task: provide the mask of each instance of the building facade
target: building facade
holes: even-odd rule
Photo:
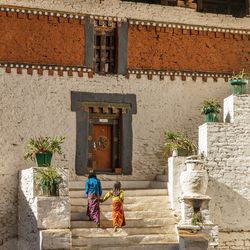
[[[220,101],[231,93],[228,80],[233,72],[238,72],[243,69],[250,72],[250,34],[249,1],[231,1],[230,7],[221,1],[159,1],[154,5],[147,1],[90,0],[80,1],[72,1],[0,0],[0,31],[1,129],[0,186],[2,191],[0,221],[0,249],[15,249],[17,238],[17,201],[18,171],[33,165],[23,159],[25,142],[31,137],[43,135],[62,135],[66,137],[63,156],[54,158],[54,164],[69,168],[72,181],[87,173],[88,169],[93,168],[107,174],[114,174],[118,168],[123,170],[120,179],[153,179],[158,174],[166,173],[167,160],[163,153],[164,130],[180,130],[186,132],[192,139],[197,140],[197,126],[203,123],[200,113],[200,107],[204,99],[217,97]]]

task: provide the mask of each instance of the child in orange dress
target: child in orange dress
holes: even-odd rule
[[[105,194],[105,195],[101,201],[102,203],[111,197],[112,197],[112,216],[114,231],[116,232],[118,227],[119,228],[122,227],[126,225],[124,211],[123,207],[124,197],[124,192],[125,191],[121,190],[121,184],[120,182],[116,182],[114,185],[113,190],[112,190]]]

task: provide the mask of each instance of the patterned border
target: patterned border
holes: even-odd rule
[[[50,16],[67,18],[72,19],[84,19],[85,14],[80,14],[57,11],[48,10],[40,9],[34,9],[21,7],[11,6],[4,6],[0,8],[1,13],[2,12],[14,12],[22,14],[31,14],[43,16]]]
[[[141,78],[142,75],[147,75],[148,79],[152,80],[154,75],[160,78],[160,80],[164,80],[164,77],[170,77],[171,80],[175,80],[175,77],[181,77],[181,79],[185,82],[187,77],[190,77],[195,81],[197,77],[201,77],[203,81],[207,81],[207,78],[213,78],[215,82],[219,78],[223,78],[227,82],[230,77],[231,79],[232,74],[230,73],[223,73],[205,72],[201,72],[183,71],[179,71],[157,70],[145,69],[147,70],[135,69],[130,69],[129,68],[127,77],[129,77],[129,75],[136,75],[137,78]]]
[[[48,71],[48,76],[53,76],[55,71],[56,72],[57,72],[59,76],[63,76],[66,71],[68,76],[73,76],[73,72],[77,73],[79,77],[83,77],[83,74],[86,73],[91,78],[93,77],[94,73],[92,69],[80,66],[69,66],[53,65],[33,64],[6,62],[0,62],[0,67],[6,69],[6,73],[11,73],[12,69],[16,69],[17,73],[18,74],[22,74],[23,70],[27,70],[27,74],[28,74],[32,75],[34,71],[37,71],[38,76],[39,75],[43,75],[44,71]]]
[[[201,31],[216,32],[228,33],[237,34],[243,34],[250,35],[250,30],[240,29],[223,28],[217,27],[213,27],[197,25],[193,25],[177,23],[165,23],[159,22],[145,21],[133,20],[129,20],[129,24],[131,25],[144,26],[150,26],[162,28],[173,28],[191,30]]]
[[[17,74],[22,74],[25,69],[28,74],[32,75],[36,71],[38,75],[43,75],[44,71],[48,71],[48,76],[53,76],[56,71],[59,76],[63,76],[65,71],[68,76],[73,76],[73,73],[77,73],[79,77],[83,77],[83,73],[88,74],[88,77],[91,78],[96,74],[92,69],[80,66],[71,66],[51,65],[33,64],[6,62],[0,62],[0,68],[5,68],[6,73],[11,73],[12,69],[16,69]],[[195,81],[197,77],[201,77],[203,81],[207,81],[207,78],[213,78],[215,82],[219,78],[224,78],[226,82],[231,78],[232,74],[230,73],[225,73],[203,72],[181,71],[155,70],[151,69],[140,70],[142,69],[129,69],[126,76],[128,79],[130,75],[136,75],[136,78],[141,78],[142,75],[147,75],[148,79],[151,80],[155,77],[159,77],[161,81],[166,77],[170,77],[171,80],[175,80],[175,77],[181,77],[181,81],[186,81],[186,77],[190,77]]]
[[[197,25],[193,25],[180,23],[158,22],[153,21],[129,19],[127,18],[107,16],[97,15],[90,15],[91,19],[108,21],[115,22],[124,22],[129,21],[129,25],[133,25],[150,26],[162,28],[176,28],[183,29],[200,31],[219,32],[237,34],[243,34],[250,35],[250,29],[237,29],[217,27]],[[53,10],[37,9],[21,7],[13,6],[8,6],[4,5],[0,7],[0,11],[5,12],[15,12],[23,14],[27,13],[28,14],[41,15],[59,17],[79,19],[84,19],[87,14],[77,13],[65,12]]]

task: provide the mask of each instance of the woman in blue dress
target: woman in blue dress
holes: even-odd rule
[[[87,215],[88,215],[90,221],[95,221],[97,227],[100,227],[100,198],[102,194],[102,191],[101,182],[96,176],[96,174],[94,170],[90,170],[89,173],[88,180],[86,181],[85,192],[88,199]]]

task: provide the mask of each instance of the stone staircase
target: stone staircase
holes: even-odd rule
[[[170,208],[169,200],[167,194],[167,176],[157,176],[156,180],[152,181],[140,180],[141,181],[121,180],[122,186],[125,191],[125,203],[124,207],[126,220],[126,226],[116,232],[113,232],[112,224],[111,199],[101,204],[101,228],[95,228],[95,223],[87,220],[86,211],[87,199],[83,198],[85,181],[75,181],[70,183],[71,216],[72,250],[95,249],[119,250],[124,249],[153,249],[175,250],[179,249],[178,241],[175,227],[177,220]],[[102,185],[104,193],[112,188],[114,181],[110,180],[102,180]]]

